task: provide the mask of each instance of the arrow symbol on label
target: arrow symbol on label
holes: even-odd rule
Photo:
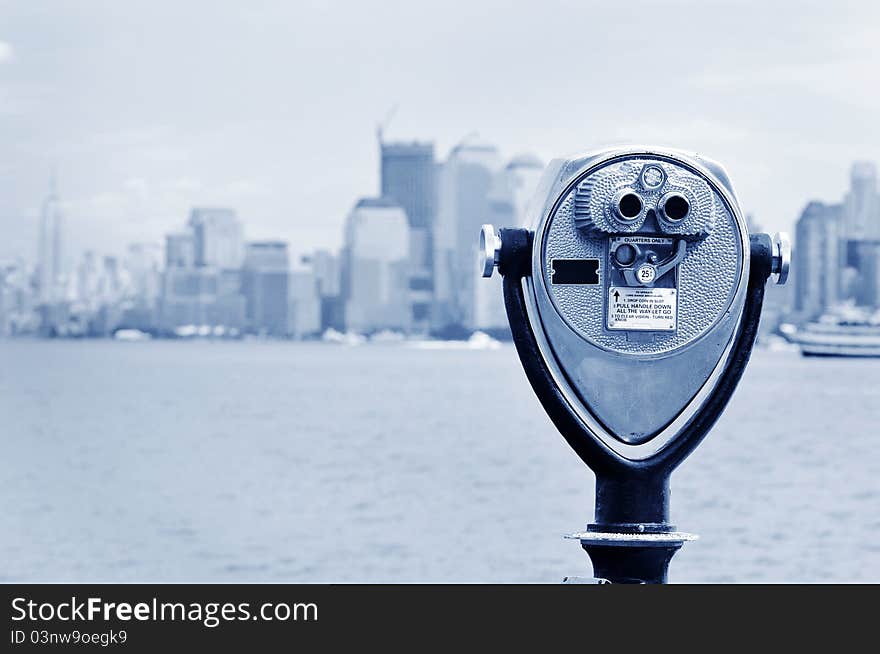
[[[613,295],[615,299],[615,302],[618,302],[620,294],[619,293],[616,289]]]

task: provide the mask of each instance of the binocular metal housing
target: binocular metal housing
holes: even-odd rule
[[[484,224],[480,237],[482,275],[491,277],[496,267],[503,277],[504,300],[515,346],[530,383],[557,429],[597,477],[595,521],[576,536],[591,556],[596,577],[616,581],[664,582],[672,555],[691,535],[678,532],[669,522],[669,477],[672,471],[703,439],[729,400],[749,358],[757,333],[765,284],[772,275],[780,285],[787,280],[791,251],[786,235],[750,234],[731,183],[722,166],[703,157],[662,148],[635,147],[613,149],[550,162],[529,208],[533,229],[500,229]]]

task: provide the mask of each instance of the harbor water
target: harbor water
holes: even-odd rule
[[[556,432],[528,385],[513,349],[419,349],[399,343],[361,345],[278,342],[149,342],[0,340],[0,508],[0,581],[318,582],[557,582],[566,576],[591,574],[587,555],[564,535],[581,530],[593,517],[593,476]],[[879,582],[880,574],[880,359],[803,359],[796,352],[757,350],[736,394],[712,433],[672,477],[672,520],[680,530],[701,534],[674,557],[669,574],[672,582]]]

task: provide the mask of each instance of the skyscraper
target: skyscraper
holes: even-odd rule
[[[527,206],[533,195],[543,171],[544,166],[536,156],[528,154],[520,154],[511,159],[509,163],[495,174],[489,193],[489,211],[484,222],[490,223],[498,227],[532,227],[533,217],[527,214]],[[508,324],[503,298],[501,275],[494,275],[489,279],[479,279],[474,285],[474,318],[471,327],[475,329],[507,331]],[[476,248],[476,239],[472,247]]]
[[[383,197],[391,198],[405,211],[409,226],[418,229],[429,230],[432,226],[436,210],[434,156],[434,148],[433,143],[410,142],[412,143],[381,143],[381,192]],[[430,261],[430,251],[418,251],[410,253],[414,257],[421,255],[426,261]]]
[[[531,228],[535,217],[528,214],[528,206],[536,190],[544,169],[544,164],[535,154],[523,153],[513,157],[505,167],[497,174],[491,193],[492,199],[505,201],[509,203],[512,209],[515,223],[495,222],[496,225]]]
[[[230,209],[204,208],[196,208],[191,211],[189,224],[194,240],[195,266],[212,266],[222,269],[240,269],[244,258],[244,239],[242,226],[238,219],[235,211]]]
[[[337,297],[340,293],[341,276],[340,267],[340,257],[326,250],[317,250],[308,258],[315,276],[319,294],[323,297]]]
[[[308,269],[300,269],[289,272],[289,284],[288,334],[296,338],[302,338],[317,334],[321,329],[321,299],[318,292],[318,284],[314,270]]]
[[[825,205],[819,202],[810,202],[804,210],[796,225],[793,268],[795,275],[795,310],[806,318],[818,316],[835,304],[839,298],[841,261],[840,235],[843,211],[841,205]]]
[[[162,300],[160,310],[159,327],[162,332],[174,332],[177,328],[187,327],[214,326],[224,323],[216,322],[213,310],[218,296],[218,276],[215,269],[207,268],[191,268],[178,267],[166,269],[163,278]]]
[[[159,292],[159,280],[161,265],[161,249],[159,245],[151,243],[134,243],[129,245],[124,262],[124,266],[128,279],[128,294],[137,301],[152,308],[158,298]]]
[[[851,187],[844,200],[843,225],[843,232],[842,237],[849,241],[880,240],[880,200],[877,189],[877,172],[874,164],[866,161],[859,161],[852,164],[850,177]]]
[[[245,326],[245,299],[242,293],[242,273],[240,269],[242,257],[237,254],[243,246],[241,239],[241,227],[232,211],[194,209],[191,214],[188,231],[166,236],[165,270],[162,276],[161,297],[158,325],[160,331],[166,333],[184,331],[188,328],[208,329],[217,334],[238,334]]]
[[[290,263],[287,243],[279,241],[265,241],[247,243],[242,276],[242,288],[246,301],[246,317],[250,330],[257,333],[280,337],[287,336],[289,328],[288,318],[289,302],[289,274]]]
[[[54,174],[51,179],[49,193],[43,203],[40,222],[38,264],[39,299],[41,303],[49,303],[59,300],[61,295],[60,287],[62,271],[62,223],[63,219],[56,181]]]
[[[855,301],[859,305],[872,307],[876,305],[876,259],[880,237],[880,197],[878,197],[876,168],[872,162],[861,161],[852,164],[850,178],[850,188],[845,197],[843,207],[841,233],[842,266],[840,291],[842,299]]]
[[[476,315],[477,251],[480,226],[490,217],[490,193],[499,164],[498,151],[494,146],[476,143],[464,143],[455,147],[441,168],[438,183],[438,210],[434,233],[434,301],[433,320],[435,328],[441,330],[453,327],[474,328]]]
[[[101,305],[113,304],[119,300],[122,290],[122,283],[120,272],[119,262],[117,258],[112,256],[104,256],[100,273],[98,288],[99,301]]]
[[[857,274],[853,291],[853,298],[857,305],[872,309],[880,308],[880,242],[874,241],[859,241],[857,245],[855,255],[858,262]]]
[[[187,268],[195,266],[195,240],[191,232],[178,233],[166,235],[166,268]]]
[[[344,330],[344,303],[341,296],[342,257],[325,250],[318,250],[309,258],[315,277],[321,306],[320,315],[320,326],[322,330],[329,328]]]
[[[409,290],[409,270],[411,265],[409,227],[405,211],[388,198],[363,198],[357,202],[347,218],[343,259],[342,291],[345,304],[345,320],[347,328],[362,333],[385,329],[408,331],[413,323]]]
[[[76,270],[76,294],[78,302],[92,311],[98,310],[100,304],[99,289],[100,274],[96,257],[94,251],[88,250],[83,253],[80,263]]]
[[[433,256],[432,233],[436,212],[436,188],[434,150],[433,143],[384,143],[380,141],[381,157],[381,196],[391,199],[404,210],[409,225],[410,255],[410,299],[413,315],[413,324],[416,329],[428,330],[433,287]]]

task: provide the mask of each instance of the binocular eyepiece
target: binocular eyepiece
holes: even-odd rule
[[[703,438],[728,401],[742,373],[754,343],[766,279],[774,274],[779,284],[787,279],[790,255],[786,236],[750,235],[729,178],[719,163],[673,150],[637,147],[611,150],[550,162],[531,207],[533,230],[483,228],[480,238],[484,276],[490,276],[497,266],[504,277],[505,303],[515,344],[529,381],[557,428],[597,476],[596,521],[579,538],[604,576],[622,578],[613,565],[607,569],[608,548],[657,548],[655,565],[640,573],[649,581],[664,581],[667,561],[688,536],[675,532],[668,520],[668,479],[671,472]]]
[[[624,188],[617,192],[613,200],[613,206],[617,220],[624,224],[628,224],[640,218],[645,210],[645,204],[641,196],[630,188]],[[690,212],[690,202],[681,192],[671,191],[662,196],[655,210],[662,220],[674,224],[686,218]]]

